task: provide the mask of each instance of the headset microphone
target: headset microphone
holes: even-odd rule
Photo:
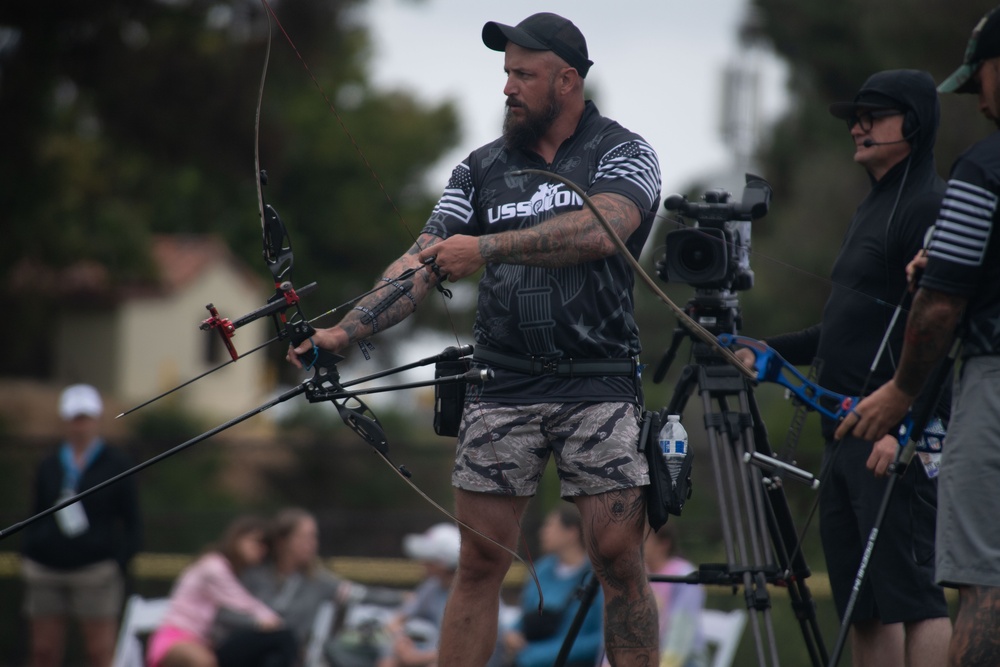
[[[920,128],[916,128],[908,133],[899,140],[880,142],[875,141],[869,138],[862,141],[862,146],[867,147],[887,145],[891,145],[901,143],[908,142],[916,136]]]
[[[865,147],[880,146],[885,145],[889,145],[907,142],[909,139],[904,137],[903,139],[891,141],[881,142],[877,142],[870,139],[866,139],[861,143]]]

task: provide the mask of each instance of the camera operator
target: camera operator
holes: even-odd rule
[[[1000,532],[997,527],[998,500],[996,490],[1000,458],[997,434],[1000,404],[997,379],[1000,368],[1000,260],[1000,235],[992,233],[1000,220],[1000,130],[968,148],[954,163],[929,250],[925,271],[909,315],[902,358],[894,377],[856,407],[856,417],[848,416],[838,430],[838,435],[853,432],[870,438],[886,432],[910,406],[936,362],[945,355],[964,316],[961,374],[957,383],[955,406],[941,467],[941,509],[937,524],[936,580],[959,589],[959,607],[947,664],[979,666],[1000,664],[1000,645],[997,641],[997,609],[1000,604]],[[1000,7],[996,7],[977,24],[970,39],[962,66],[939,87],[939,91],[978,94],[978,109],[1000,128]]]
[[[893,306],[907,294],[905,266],[920,249],[927,228],[933,223],[945,184],[936,174],[933,151],[940,113],[934,81],[928,73],[909,69],[877,72],[867,80],[852,101],[832,104],[829,112],[846,121],[855,150],[853,159],[867,170],[872,188],[853,216],[831,274],[833,286],[820,323],[802,331],[769,338],[765,341],[788,361],[798,366],[822,359],[819,385],[847,396],[857,396],[892,377],[902,345],[903,326],[888,331],[888,343],[869,379],[869,370],[892,320]],[[933,563],[936,484],[920,466],[913,466],[896,484],[889,508],[851,619],[851,652],[855,665],[942,665],[951,630],[943,590],[934,583]],[[875,441],[851,437],[834,441],[835,422],[824,418],[826,480],[820,490],[820,532],[834,598],[842,620],[858,568],[887,485],[886,470],[895,457],[899,443],[889,435]],[[751,364],[753,353],[745,349],[736,354]]]

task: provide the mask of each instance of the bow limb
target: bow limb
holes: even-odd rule
[[[265,55],[258,90],[254,129],[254,147],[255,179],[259,213],[263,235],[265,222],[265,207],[263,193],[262,173],[260,168],[259,147],[260,124],[263,95],[271,49],[271,22],[269,18],[266,23],[268,27]],[[269,7],[264,2],[265,15],[267,15]]]
[[[513,172],[514,175],[529,174],[541,175],[556,180],[565,185],[578,194],[593,213],[596,219],[634,271],[647,286],[676,316],[689,332],[711,348],[749,379],[754,379],[753,371],[745,367],[731,350],[719,344],[716,336],[702,326],[663,292],[635,258],[593,201],[579,185],[558,174],[538,169],[524,169]]]

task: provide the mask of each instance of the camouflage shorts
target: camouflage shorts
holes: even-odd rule
[[[639,433],[639,409],[635,404],[624,402],[594,403],[547,403],[524,405],[473,402],[465,405],[452,480],[453,485],[464,490],[506,495],[525,496],[534,495],[550,455],[554,453],[562,497],[591,495],[649,484],[648,467],[644,456],[637,448]]]

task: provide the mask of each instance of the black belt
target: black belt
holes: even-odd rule
[[[533,376],[542,375],[552,375],[568,377],[625,376],[633,376],[636,372],[636,360],[631,358],[627,359],[565,359],[512,355],[481,347],[476,345],[473,356],[474,361]]]

